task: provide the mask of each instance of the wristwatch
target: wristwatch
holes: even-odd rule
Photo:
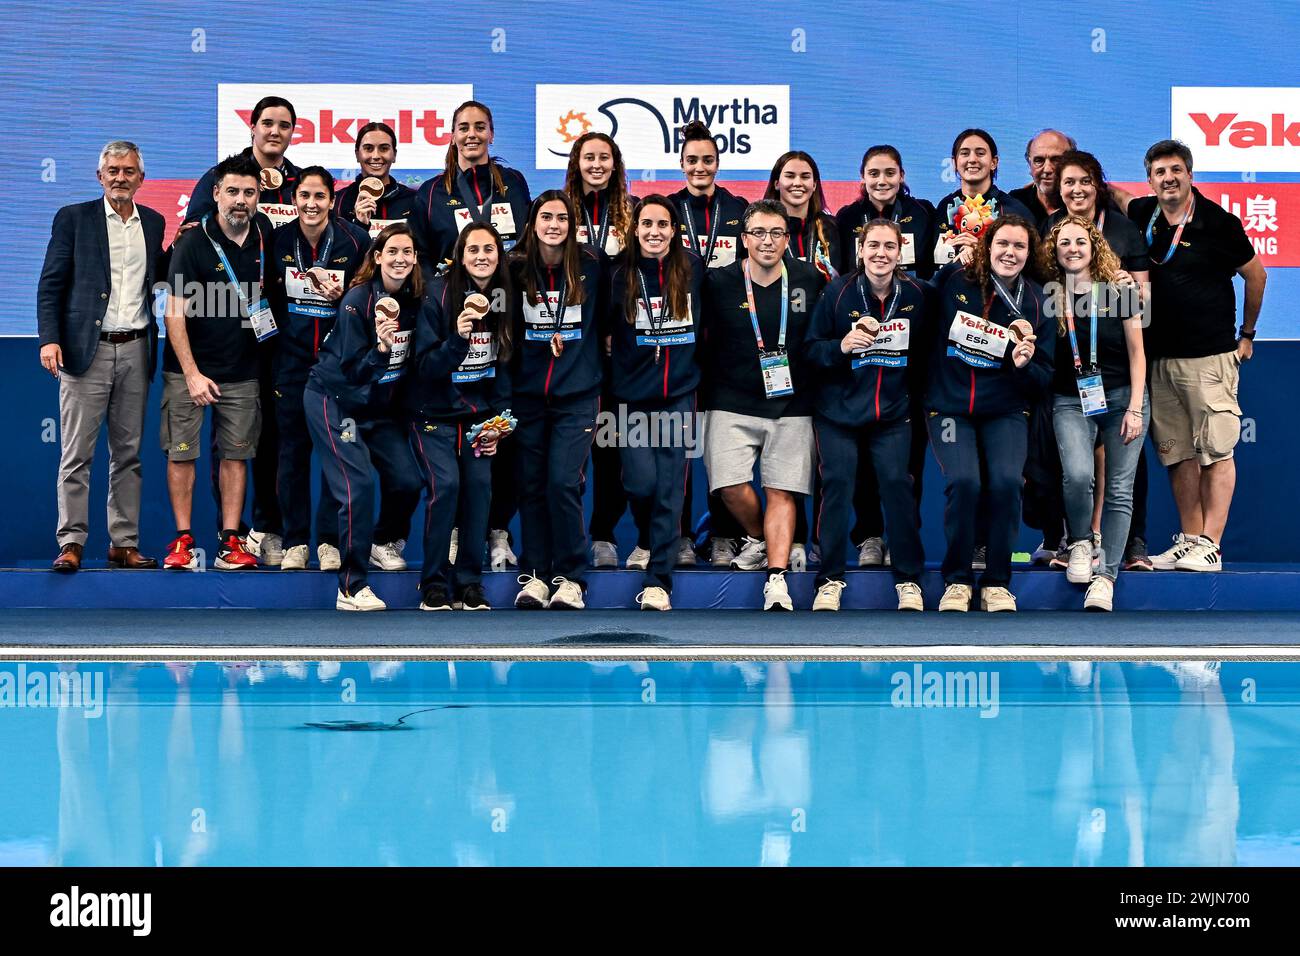
[[[1246,330],[1243,325],[1239,332],[1239,339],[1244,339],[1253,341],[1255,339],[1257,330]]]

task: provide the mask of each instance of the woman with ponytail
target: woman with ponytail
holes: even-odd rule
[[[506,250],[511,249],[519,238],[530,204],[529,188],[521,173],[503,165],[488,153],[495,134],[489,107],[476,101],[467,101],[454,110],[452,125],[452,140],[448,147],[445,171],[421,185],[410,219],[426,274],[430,275],[440,264],[449,260],[459,233],[472,222],[489,222],[498,232]]]

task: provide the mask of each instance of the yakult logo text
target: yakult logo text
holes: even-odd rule
[[[1172,136],[1185,142],[1192,149],[1195,170],[1271,172],[1300,171],[1300,87],[1174,87],[1171,92]]]
[[[399,164],[418,169],[441,169],[451,137],[452,113],[458,104],[472,98],[473,88],[468,84],[300,84],[268,87],[257,84],[218,84],[218,155],[223,157],[243,149],[250,141],[249,127],[253,105],[264,95],[281,95],[293,103],[297,113],[297,124],[288,154],[298,166],[318,164],[337,169],[355,166],[354,149],[357,131],[369,122],[386,122],[397,134]]]
[[[1005,339],[1007,334],[1003,327],[980,320],[967,314],[963,314],[959,313],[959,318],[962,324],[980,333],[993,336],[999,339]]]
[[[780,85],[733,86],[593,85],[539,84],[536,88],[536,164],[539,169],[565,169],[572,145],[585,131],[601,131],[616,139],[629,169],[670,169],[678,166],[682,127],[696,119],[708,125],[727,169],[768,169],[779,155],[789,149],[789,86]]]

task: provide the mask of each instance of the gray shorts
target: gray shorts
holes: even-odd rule
[[[770,419],[717,410],[706,412],[704,430],[704,458],[711,491],[753,481],[755,463],[760,465],[762,487],[803,494],[811,494],[814,446],[811,416]]]
[[[212,406],[214,413],[213,425],[221,458],[231,460],[248,460],[254,458],[261,427],[261,417],[258,380],[218,383],[221,398]],[[189,393],[183,374],[164,372],[163,400],[160,433],[161,446],[170,461],[194,461],[200,454],[200,436],[204,418],[204,408],[195,404]]]

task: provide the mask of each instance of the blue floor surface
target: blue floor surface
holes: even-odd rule
[[[89,570],[66,576],[43,570],[4,569],[0,571],[0,608],[222,608],[333,609],[337,588],[337,576],[316,571],[286,572],[274,569],[234,572],[109,571]],[[1122,574],[1116,584],[1115,608],[1122,611],[1300,612],[1300,565],[1231,565],[1222,573],[1156,572]],[[745,610],[761,607],[764,573],[693,569],[675,573],[672,603],[677,611],[690,609]],[[1084,587],[1070,584],[1063,573],[1040,569],[1016,570],[1011,583],[1022,611],[1077,611],[1082,609]],[[897,602],[894,577],[889,570],[854,570],[847,573],[842,603],[844,609],[893,610]],[[602,571],[590,573],[586,602],[589,609],[633,609],[645,579],[640,572]],[[370,573],[370,584],[390,608],[414,609],[419,603],[417,571]],[[487,572],[482,579],[490,602],[498,609],[510,606],[518,590],[517,574]],[[796,608],[810,608],[817,574],[809,572],[787,576]],[[927,608],[936,608],[944,587],[938,570],[927,570],[921,580]]]

